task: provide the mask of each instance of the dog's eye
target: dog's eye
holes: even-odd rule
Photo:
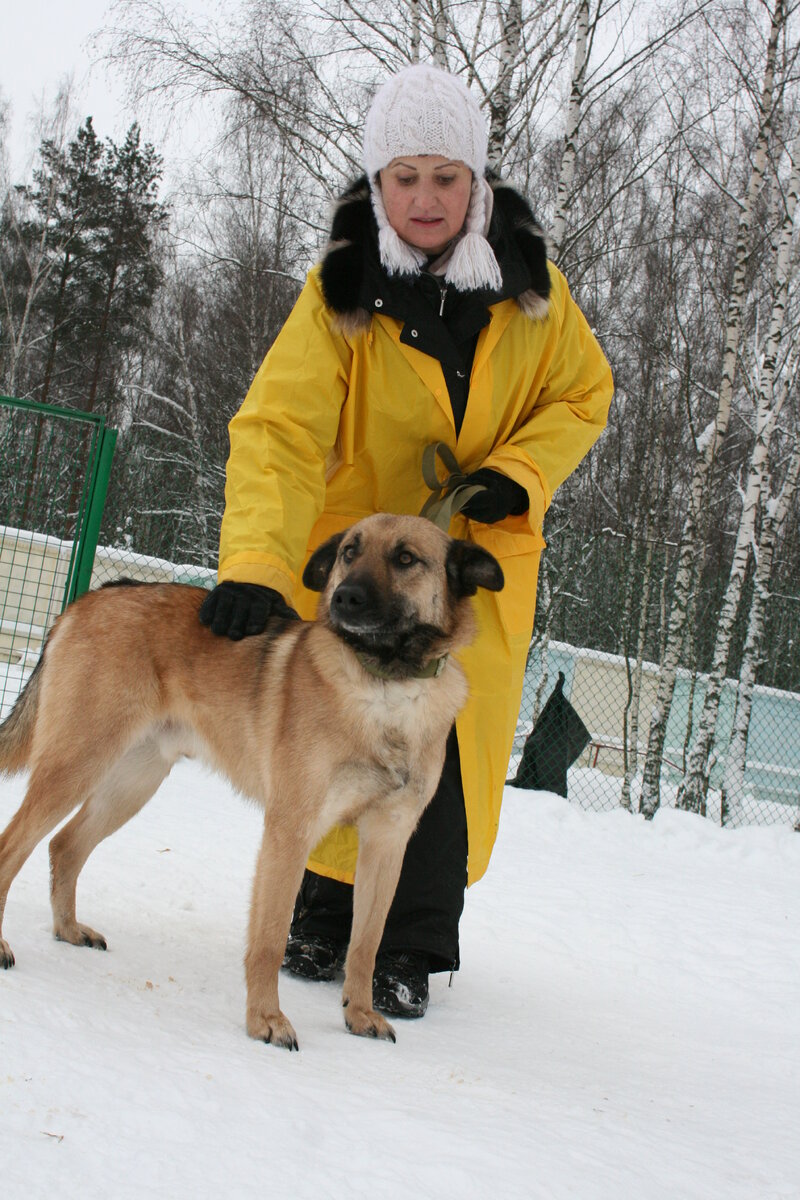
[[[417,557],[409,551],[405,550],[398,553],[395,558],[395,561],[398,566],[405,567],[410,567],[419,561]]]
[[[356,548],[351,544],[343,548],[341,555],[344,562],[348,564],[352,562],[356,556]]]

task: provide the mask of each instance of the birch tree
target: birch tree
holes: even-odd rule
[[[13,186],[5,156],[0,154],[0,321],[0,375],[3,391],[15,397],[19,388],[28,391],[24,364],[42,344],[41,313],[43,299],[62,247],[53,245],[52,231],[59,199],[59,182],[55,174],[44,175],[37,196],[32,195],[31,189]],[[52,114],[42,125],[43,144],[63,151],[70,113],[69,89],[60,89]]]
[[[565,127],[563,148],[556,195],[555,209],[551,223],[548,249],[549,257],[556,261],[563,242],[566,225],[567,208],[572,194],[575,174],[576,140],[581,118],[585,78],[589,56],[590,0],[580,0],[576,21],[574,60]]]
[[[130,381],[129,386],[137,402],[131,432],[137,439],[134,456],[146,445],[147,487],[138,504],[139,518],[174,530],[169,552],[181,558],[198,556],[201,561],[213,561],[218,537],[218,514],[224,475],[214,453],[216,440],[208,435],[216,414],[207,412],[205,380],[197,370],[196,338],[202,337],[203,323],[199,320],[201,304],[196,283],[183,272],[172,269],[169,284],[160,301],[165,310],[159,325],[170,341],[161,345],[159,359],[172,365],[172,386],[169,393],[156,391],[152,385]],[[180,479],[180,488],[164,487],[167,480]],[[158,478],[164,481],[158,489],[154,486]]]
[[[749,613],[745,645],[740,669],[733,728],[727,752],[722,784],[721,819],[723,824],[736,825],[743,823],[745,790],[745,766],[755,684],[764,651],[765,619],[770,599],[769,586],[777,540],[792,506],[796,504],[800,477],[800,446],[796,443],[779,494],[766,500],[756,559],[753,598]]]
[[[641,562],[641,586],[638,601],[634,604],[631,570],[626,595],[626,602],[622,628],[633,631],[635,640],[632,645],[626,646],[625,661],[628,684],[628,694],[623,713],[623,781],[620,794],[620,806],[632,811],[632,785],[638,770],[641,690],[651,593],[655,582],[654,575],[655,532],[656,526],[655,497],[653,498],[646,514],[641,535],[645,550],[643,562],[632,553],[631,562]]]
[[[771,442],[786,394],[786,389],[775,389],[775,374],[785,320],[793,244],[794,220],[800,182],[800,135],[793,146],[790,180],[785,198],[785,213],[775,258],[773,284],[774,296],[767,337],[760,365],[758,395],[755,416],[755,438],[751,455],[728,584],[718,623],[711,669],[708,678],[702,714],[689,756],[686,773],[678,791],[676,806],[705,815],[709,777],[714,763],[714,738],[721,696],[728,666],[733,628],[739,607],[752,545],[754,541],[764,492]]]
[[[247,125],[239,125],[223,143],[224,158],[217,159],[192,181],[196,192],[180,238],[171,251],[166,285],[160,294],[149,351],[141,365],[135,362],[124,383],[130,421],[119,443],[117,476],[109,497],[109,523],[125,532],[125,506],[136,496],[137,536],[146,538],[150,551],[182,561],[214,562],[216,555],[228,444],[227,426],[303,285],[303,270],[291,271],[300,256],[300,237],[282,193],[294,190],[293,164],[283,145]]]
[[[746,291],[747,273],[752,247],[755,207],[763,187],[775,111],[775,75],[780,37],[785,27],[786,15],[782,0],[777,0],[772,11],[757,113],[757,133],[747,188],[739,204],[739,214],[732,279],[726,307],[724,341],[716,408],[713,419],[695,440],[695,454],[688,509],[683,528],[670,614],[665,653],[661,666],[658,691],[651,719],[641,797],[641,811],[650,818],[654,815],[660,802],[660,773],[667,725],[693,592],[697,582],[697,572],[704,543],[704,518],[706,514],[712,465],[728,431]]]
[[[490,118],[489,125],[489,163],[499,170],[501,164],[512,106],[512,79],[519,64],[523,27],[522,0],[511,0],[507,5],[498,5],[501,30],[499,57],[499,65],[496,82],[489,103]]]
[[[654,9],[652,28],[648,25],[642,35],[635,0],[578,0],[574,21],[574,50],[555,200],[548,241],[549,256],[557,263],[563,258],[568,216],[575,190],[577,165],[581,142],[581,127],[594,106],[602,105],[610,94],[640,94],[646,90],[645,75],[656,73],[661,52],[675,44],[707,6],[707,0],[695,0],[662,10]],[[616,186],[625,193],[651,170],[667,150],[663,137],[636,138],[637,152],[620,171]],[[595,63],[590,62],[597,44],[601,46]]]
[[[554,80],[568,42],[575,0],[507,0],[490,5],[483,0],[370,0],[321,0],[292,5],[257,0],[221,27],[195,25],[158,0],[123,0],[115,7],[121,23],[107,33],[108,59],[126,68],[138,98],[166,88],[176,97],[220,95],[240,98],[256,116],[287,135],[293,153],[326,196],[345,179],[359,174],[363,115],[377,83],[410,61],[432,61],[464,77],[486,108],[491,130],[492,161],[497,165]],[[321,35],[326,52],[318,53]]]

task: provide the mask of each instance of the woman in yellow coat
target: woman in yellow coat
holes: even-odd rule
[[[316,598],[301,586],[302,567],[318,544],[370,512],[418,513],[431,493],[421,470],[426,447],[443,442],[464,474],[485,487],[451,521],[450,532],[490,549],[503,566],[506,583],[501,593],[479,592],[475,600],[480,635],[462,657],[471,695],[450,739],[441,785],[412,838],[376,965],[375,1006],[397,1015],[422,1016],[428,1001],[428,972],[458,967],[458,927],[465,887],[485,872],[496,834],[533,622],[543,518],[555,490],[583,458],[604,427],[612,390],[609,366],[559,272],[546,261],[543,239],[524,198],[486,173],[487,133],[479,104],[458,78],[419,64],[396,74],[378,91],[366,120],[364,147],[366,174],[339,200],[325,258],[310,274],[298,300],[232,423],[218,582],[200,616],[215,631],[235,638],[262,631],[270,614],[313,616]],[[314,850],[296,909],[285,966],[309,978],[331,978],[343,961],[349,933],[351,887],[358,847],[354,829],[336,829]]]

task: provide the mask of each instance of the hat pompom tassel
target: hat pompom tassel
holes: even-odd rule
[[[425,255],[408,244],[399,236],[392,226],[387,223],[380,228],[379,235],[380,260],[389,274],[418,274],[421,266],[425,261]]]
[[[379,231],[379,251],[381,263],[389,274],[418,274],[426,256],[401,239],[389,222],[378,181],[371,186],[371,199]]]
[[[469,232],[464,234],[454,247],[453,253],[445,275],[446,280],[462,292],[481,289],[501,290],[503,281],[501,272],[492,248],[486,238],[478,232]]]

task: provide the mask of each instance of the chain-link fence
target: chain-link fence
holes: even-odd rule
[[[0,719],[6,716],[39,657],[46,634],[67,603],[87,589],[124,576],[148,582],[173,581],[211,586],[216,572],[198,567],[182,567],[128,550],[96,546],[115,437],[100,416],[0,396]]]
[[[544,595],[529,656],[510,775],[522,787],[549,786],[584,807],[603,811],[622,806],[637,811],[661,671],[646,655],[663,653],[668,598],[675,566],[675,546],[634,545],[614,534],[574,547],[552,546],[553,558],[539,583]],[[772,596],[757,685],[753,688],[742,766],[732,772],[734,717],[744,698],[738,678],[724,680],[707,767],[706,815],[715,821],[731,824],[747,822],[797,824],[800,819],[800,671],[795,650],[800,640],[800,590],[784,577]],[[658,764],[661,805],[674,805],[702,719],[721,592],[720,580],[712,575],[701,579],[668,712],[665,737]],[[749,591],[744,589],[740,627],[732,637],[729,664],[738,672],[743,656]],[[778,688],[772,680],[790,684]]]
[[[2,619],[0,638],[0,720],[7,715],[24,683],[38,660],[46,633],[64,607],[73,553],[73,541],[0,524],[0,612]],[[211,589],[216,581],[216,570],[193,565],[174,564],[159,558],[120,548],[96,546],[89,584],[92,589],[122,578],[149,583],[182,583]]]
[[[102,417],[0,396],[0,716],[5,714],[39,655],[45,634],[66,603],[88,587],[116,433],[107,429]]]
[[[637,812],[664,647],[677,555],[675,545],[604,532],[590,538],[571,532],[550,537],[539,580],[539,602],[509,775],[523,787],[547,787],[590,809],[611,809],[621,805]],[[214,586],[213,566],[179,565],[129,547],[98,547],[84,536],[91,508],[90,485],[100,454],[96,427],[63,410],[48,413],[39,406],[0,404],[0,715],[5,715],[39,655],[44,636],[62,608],[78,591],[120,578]],[[800,818],[800,586],[787,561],[777,560],[741,769],[731,774],[731,733],[737,707],[744,703],[738,677],[745,653],[745,636],[752,584],[747,580],[730,646],[729,676],[722,689],[708,769],[707,816],[721,820],[724,794],[727,823],[745,821],[797,823]],[[657,769],[661,804],[674,804],[701,719],[720,606],[726,583],[724,554],[716,553],[699,572]]]

